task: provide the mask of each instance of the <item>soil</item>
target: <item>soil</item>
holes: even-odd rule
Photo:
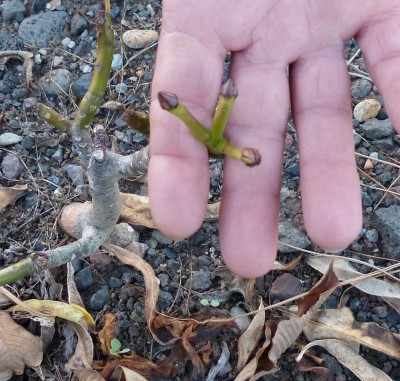
[[[27,183],[27,190],[13,203],[0,212],[0,268],[12,264],[34,252],[58,247],[72,241],[57,227],[57,221],[64,206],[74,201],[87,201],[90,197],[84,185],[74,183],[63,168],[71,164],[80,165],[67,138],[41,120],[26,100],[42,102],[68,117],[73,117],[79,98],[73,90],[73,84],[82,78],[84,67],[93,63],[96,29],[90,12],[94,2],[63,0],[59,6],[53,1],[57,9],[68,13],[66,28],[51,43],[41,62],[34,65],[34,81],[53,70],[55,61],[59,61],[57,68],[67,69],[73,77],[72,86],[64,94],[52,96],[42,89],[28,89],[21,79],[21,62],[10,59],[0,70],[0,134],[11,132],[23,138],[21,142],[0,148],[0,163],[10,152],[16,154],[24,166],[16,178],[0,177],[2,188]],[[218,237],[218,222],[205,222],[199,231],[186,240],[174,242],[153,230],[134,225],[140,241],[149,246],[144,258],[152,266],[161,283],[159,310],[180,317],[189,317],[201,311],[207,316],[230,316],[232,307],[240,307],[245,313],[251,309],[240,292],[229,287],[229,276],[222,268]],[[109,261],[104,250],[100,255],[73,263],[82,299],[100,329],[104,313],[114,313],[117,318],[116,337],[122,342],[122,348],[129,348],[140,356],[155,362],[170,353],[172,347],[162,347],[154,341],[146,326],[143,279],[139,272],[115,260]],[[116,100],[141,111],[148,112],[151,82],[156,56],[156,43],[139,51],[126,48],[120,38],[123,31],[136,28],[160,31],[162,2],[157,0],[135,2],[127,0],[112,3],[113,25],[116,35],[115,54],[122,54],[123,68],[114,71],[104,100]],[[295,230],[287,243],[298,242],[304,233],[300,200],[298,159],[295,129],[291,120],[288,125],[282,183],[281,221]],[[376,308],[385,305],[381,298],[366,295],[354,288],[346,289],[340,288],[328,300],[325,305],[335,309],[344,296],[358,321],[373,321],[399,334],[400,317],[394,309],[385,304],[386,312],[378,314]],[[379,267],[391,264],[379,258],[383,243],[380,235],[375,241],[371,215],[384,193],[363,187],[364,227],[357,241],[340,255],[373,262]],[[54,336],[46,351],[41,370],[43,379],[37,369],[27,369],[23,376],[15,376],[11,380],[66,380],[70,377],[63,367],[71,354],[68,339],[63,336],[63,321],[57,321]],[[51,279],[65,287],[59,296],[66,301],[66,270],[63,266],[46,274],[36,274],[12,284],[8,288],[23,300],[31,298],[57,298]],[[123,122],[118,112],[102,109],[96,116],[96,120],[106,124],[109,135],[114,137],[119,151],[127,155],[147,145],[147,140],[139,134],[133,134]],[[39,55],[41,46],[24,46],[16,35],[23,18],[45,11],[46,2],[30,0],[24,2],[26,10],[21,19],[2,20],[0,49],[22,49]],[[224,328],[212,342],[209,368],[217,363],[224,343],[228,345],[230,356],[224,372],[215,380],[235,380],[238,333]],[[298,353],[298,347],[293,346],[284,353],[278,363],[281,370],[270,376],[264,376],[263,380],[313,380],[313,374],[300,371],[294,360]],[[397,361],[385,355],[362,347],[360,352],[369,362],[388,373],[393,380],[400,379]],[[303,261],[291,273],[299,285],[295,293],[306,292],[320,279],[320,275]],[[270,290],[276,280],[284,272],[274,271],[255,281],[256,295],[263,298],[265,306],[284,298],[278,294],[271,300]],[[223,159],[213,157],[210,161],[210,203],[220,200],[223,169]],[[358,379],[323,349],[315,349],[315,355],[324,360],[323,365],[331,370],[336,381]],[[380,164],[361,178],[366,185],[387,184],[394,172],[390,165]],[[358,152],[367,155],[376,152],[388,159],[397,157],[399,142],[393,133],[391,140],[391,150],[384,152],[366,140],[355,142]],[[147,184],[122,180],[121,191],[147,195]],[[71,19],[77,13],[87,20],[86,33],[71,35]],[[65,38],[70,38],[77,46],[84,41],[93,41],[88,50],[79,56],[73,53],[75,49],[65,45]],[[353,107],[364,98],[375,98],[383,102],[376,88],[372,87],[363,97],[353,97]],[[299,255],[300,251],[286,252],[278,252],[279,262],[288,263]],[[175,379],[190,380],[192,368],[189,361],[179,372]],[[344,54],[348,60],[359,49],[353,39],[346,44]],[[22,325],[39,334],[40,327],[28,321],[21,321]],[[353,62],[361,71],[366,68],[359,53]],[[220,301],[218,307],[203,306],[201,299]],[[357,76],[351,76],[353,95],[360,87]],[[397,201],[392,195],[384,199],[381,206],[389,206]],[[304,248],[322,252],[305,239]],[[365,139],[358,122],[354,121],[353,128]],[[357,158],[358,167],[364,171],[365,159]],[[103,359],[104,355],[96,346],[95,359]],[[280,320],[279,311],[271,311],[268,316]],[[369,268],[359,265],[356,269],[365,273]],[[122,83],[126,85],[124,92],[118,93]],[[383,108],[377,118],[385,119]],[[301,335],[299,344],[307,341]]]

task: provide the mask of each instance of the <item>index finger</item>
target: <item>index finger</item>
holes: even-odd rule
[[[202,124],[210,126],[213,112],[221,83],[225,50],[215,42],[206,46],[193,36],[164,28],[160,40],[157,55],[157,62],[152,87],[152,95],[150,116],[151,132],[150,144],[151,156],[149,171],[149,192],[151,203],[152,215],[156,225],[164,234],[176,239],[182,239],[194,233],[200,226],[204,218],[209,193],[209,176],[208,155],[206,147],[194,137],[183,123],[162,109],[158,102],[157,95],[159,91],[170,91],[176,94]]]

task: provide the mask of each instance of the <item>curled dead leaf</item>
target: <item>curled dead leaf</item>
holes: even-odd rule
[[[1,188],[0,191],[0,210],[4,208],[8,205],[12,203],[14,201],[27,189],[27,185],[26,184],[24,185],[16,185],[12,187],[6,188]]]
[[[16,323],[13,320],[7,312],[0,312],[0,360],[0,380],[3,381],[9,380],[13,374],[20,375],[24,373],[25,366],[33,367],[41,364],[43,356],[43,345],[40,338],[32,334]]]

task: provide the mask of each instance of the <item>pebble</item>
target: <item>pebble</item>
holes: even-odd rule
[[[118,94],[125,94],[128,90],[128,88],[126,84],[122,82],[122,83],[117,84],[115,87],[115,92]]]
[[[87,22],[85,18],[80,15],[81,14],[75,13],[71,19],[70,29],[72,35],[80,35],[87,27]]]
[[[304,249],[309,246],[311,242],[305,233],[301,231],[290,223],[285,221],[279,224],[279,241],[283,243],[289,244],[296,247]],[[288,253],[295,252],[296,249],[288,247],[280,243],[278,246],[278,250],[282,253]]]
[[[385,253],[385,257],[389,258],[398,259],[400,258],[400,221],[399,217],[400,213],[400,206],[396,205],[392,205],[386,208],[382,207],[377,209],[373,215],[374,221],[374,227],[379,233],[382,238],[382,252]]]
[[[356,297],[355,297],[350,300],[349,306],[352,311],[357,311],[360,306],[360,299]]]
[[[48,41],[58,36],[60,36],[66,24],[68,17],[67,13],[63,11],[57,11],[53,12],[45,12],[25,18],[21,23],[18,30],[18,36],[22,41],[25,44],[43,47],[48,47],[49,45]]]
[[[88,74],[84,74],[77,80],[72,84],[72,91],[75,96],[79,99],[82,99],[83,97],[86,93],[89,87],[92,80],[93,74],[91,73],[86,73]]]
[[[375,99],[365,99],[356,105],[353,112],[354,118],[361,122],[361,123],[366,121],[367,120],[374,118],[377,116],[381,108],[381,106],[380,102]]]
[[[113,288],[121,288],[124,283],[124,281],[122,279],[114,277],[110,277],[108,283],[108,287],[112,289]]]
[[[78,290],[85,290],[89,288],[93,283],[94,281],[91,268],[89,265],[76,273],[74,277],[76,286]]]
[[[122,55],[120,54],[114,54],[113,57],[111,66],[113,70],[120,70],[122,68],[123,62]]]
[[[55,96],[59,95],[68,94],[69,87],[72,81],[72,75],[67,69],[62,68],[56,69],[51,71],[44,76],[40,78],[38,82],[41,89],[49,96]]]
[[[251,321],[250,317],[246,315],[246,311],[239,307],[235,306],[229,310],[229,312],[232,317],[236,317],[238,318],[234,319],[235,323],[239,326],[241,333],[245,332],[249,326],[251,322]],[[239,316],[241,315],[245,315],[246,316]]]
[[[8,152],[3,158],[1,165],[1,170],[4,176],[9,179],[18,179],[21,174],[24,168],[24,167],[18,156],[10,152]]]
[[[92,70],[92,66],[84,63],[85,64],[80,65],[80,69],[84,74],[91,73],[93,69]]]
[[[0,11],[2,15],[3,21],[6,22],[13,21],[20,22],[24,19],[24,15],[26,11],[26,9],[23,3],[23,2],[16,0],[11,0],[13,1],[5,2],[0,5]]]
[[[173,250],[171,248],[168,247],[164,249],[163,248],[162,252],[166,258],[171,259],[176,259],[177,257],[177,253]]]
[[[352,83],[351,89],[352,97],[354,98],[361,99],[365,98],[372,89],[373,87],[372,83],[365,79],[361,78],[356,80]]]
[[[146,30],[134,29],[125,32],[122,36],[123,41],[129,48],[136,49],[142,49],[150,45],[154,41],[158,40],[158,33],[153,30]]]
[[[0,135],[0,146],[5,146],[12,145],[18,143],[22,141],[23,137],[13,133],[4,133]]]
[[[273,300],[278,299],[282,301],[290,298],[301,293],[302,287],[301,281],[293,275],[289,273],[285,273],[281,275],[272,283],[270,291],[270,298]]]
[[[163,273],[162,273],[157,276],[158,280],[159,278],[161,288],[164,288],[162,289],[169,287],[170,282],[170,278],[167,274]]]
[[[369,241],[374,243],[378,241],[379,237],[379,234],[377,230],[375,229],[371,229],[366,232],[366,237]]]
[[[379,120],[375,118],[368,120],[362,126],[365,137],[370,140],[375,140],[387,137],[393,135],[395,132],[394,128],[390,120],[388,119],[383,120]]]
[[[385,319],[387,317],[388,311],[388,307],[385,305],[381,305],[383,306],[376,306],[372,308],[372,312],[379,318],[381,319]]]
[[[55,152],[51,155],[52,159],[53,159],[59,163],[61,163],[63,160],[63,149],[62,147],[58,147]]]
[[[68,47],[68,46],[71,41],[72,40],[68,37],[67,37],[65,38],[61,41],[61,42],[63,46]]]
[[[34,56],[34,60],[35,64],[40,65],[42,62],[42,58],[40,54],[39,53]]]
[[[62,171],[72,182],[72,184],[76,186],[83,185],[85,181],[84,180],[84,170],[82,166],[74,164],[68,164],[62,167]]]
[[[153,230],[151,236],[160,243],[162,244],[169,245],[173,243],[173,240],[166,236],[164,234],[157,230]]]
[[[132,228],[128,223],[118,223],[114,228],[109,238],[110,242],[111,242],[115,245],[122,247],[126,247],[133,242],[137,242],[139,239],[139,233]]]
[[[171,306],[174,301],[174,299],[173,295],[169,292],[162,290],[160,290],[158,300],[158,305],[160,310],[162,311],[166,310]]]
[[[191,277],[186,281],[185,286],[187,288],[191,287],[194,291],[201,292],[202,292],[210,288],[212,284],[211,277],[211,275],[209,271],[201,270],[199,271],[193,271]]]
[[[190,242],[194,247],[198,247],[205,243],[205,236],[203,232],[202,231],[198,231],[189,238]]]
[[[149,248],[146,244],[134,241],[133,241],[125,248],[141,258],[143,258]]]
[[[90,308],[95,311],[99,311],[102,310],[109,300],[109,291],[107,286],[103,286],[100,290],[93,294],[90,300]]]
[[[30,135],[26,135],[22,140],[21,143],[22,147],[29,151],[30,150],[34,147],[35,143],[35,142],[34,138]]]

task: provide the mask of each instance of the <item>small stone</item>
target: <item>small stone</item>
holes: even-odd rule
[[[167,247],[168,248],[163,249],[162,252],[165,256],[166,258],[171,259],[176,259],[177,257],[177,253],[173,250],[172,249]]]
[[[384,305],[380,306],[376,306],[372,308],[372,312],[379,318],[381,319],[385,319],[387,317],[388,311],[388,307]]]
[[[21,174],[24,168],[24,167],[18,156],[10,152],[8,152],[3,158],[1,165],[1,170],[3,174],[3,176],[9,179],[18,179]]]
[[[24,15],[26,11],[26,9],[23,3],[17,0],[13,0],[8,2],[4,2],[0,7],[0,12],[2,13],[2,17],[4,22],[11,21],[21,22],[24,18]]]
[[[204,234],[202,231],[198,231],[189,238],[190,242],[194,247],[198,247],[202,245],[205,241],[205,239],[206,239]]]
[[[61,42],[63,46],[68,46],[71,41],[72,40],[68,37],[64,38]]]
[[[158,40],[158,33],[153,30],[144,30],[134,29],[125,32],[122,37],[123,42],[130,48],[135,49],[142,49],[148,46],[153,42]]]
[[[72,36],[73,35],[78,35],[82,33],[87,27],[87,22],[85,18],[80,15],[81,14],[75,13],[71,20],[71,25],[70,27]]]
[[[385,257],[395,259],[399,259],[400,255],[400,206],[396,205],[391,205],[390,207],[384,208],[378,208],[373,215],[374,219],[374,227],[379,233],[382,239],[383,244],[382,247],[382,251],[385,255]]]
[[[112,8],[111,9],[109,13],[111,19],[113,19],[117,17],[120,13],[121,10],[120,7],[116,6]]]
[[[296,249],[285,246],[284,243],[303,249],[309,246],[311,242],[305,233],[301,231],[289,222],[283,222],[279,224],[279,240],[283,244],[279,244],[278,247],[279,252],[284,253],[288,253],[295,252]]]
[[[143,258],[149,248],[146,244],[134,241],[135,242],[131,242],[127,247],[126,245],[125,249],[130,251],[141,258]]]
[[[68,48],[71,49],[73,49],[76,45],[75,41],[70,41],[69,45],[68,43]]]
[[[61,163],[63,160],[63,149],[64,148],[60,147],[59,148],[58,147],[52,156],[51,155],[52,159],[53,159],[59,163]]]
[[[369,241],[374,243],[378,241],[379,237],[378,231],[375,229],[371,229],[366,232],[366,237]]]
[[[89,74],[84,74],[76,81],[72,84],[72,91],[75,96],[80,99],[85,95],[89,87],[92,80],[93,74],[91,73],[87,73]]]
[[[355,297],[350,300],[350,302],[349,306],[352,311],[357,311],[360,306],[360,299]]]
[[[354,118],[361,122],[361,123],[373,118],[375,118],[378,114],[381,108],[381,106],[380,102],[375,99],[365,99],[356,105],[353,112]]]
[[[128,223],[118,223],[114,228],[111,234],[110,235],[109,239],[112,244],[122,247],[126,247],[127,246],[133,242],[137,242],[139,239],[139,233],[134,230]]]
[[[35,64],[40,65],[42,62],[42,58],[40,54],[39,53],[34,56],[34,60]]]
[[[72,81],[72,74],[66,69],[61,68],[53,70],[44,76],[39,79],[39,85],[44,92],[49,96],[54,96],[68,94],[69,87]]]
[[[89,265],[76,273],[74,277],[76,286],[78,290],[85,290],[89,288],[93,283],[94,281],[91,268]]]
[[[191,279],[189,278],[185,284],[185,287],[191,287],[194,291],[201,292],[205,291],[211,287],[212,283],[211,279],[211,275],[209,271],[201,270],[199,271],[193,271],[192,274]]]
[[[270,290],[270,296],[272,300],[278,299],[281,300],[285,300],[290,298],[301,293],[302,289],[301,281],[290,273],[284,273],[277,278],[273,283]]]
[[[90,300],[90,305],[91,309],[95,311],[99,311],[102,310],[109,300],[109,291],[107,287],[108,286],[103,286],[101,289],[94,294],[93,295]]]
[[[27,135],[22,139],[21,144],[25,149],[29,151],[30,150],[34,147],[35,143],[35,142],[34,138],[30,135]]]
[[[235,318],[236,317],[238,318],[234,319],[234,320],[239,327],[241,333],[245,332],[249,326],[251,322],[251,321],[250,317],[246,315],[246,310],[245,312],[242,308],[235,306],[229,310],[231,316]]]
[[[169,292],[162,290],[160,290],[158,300],[158,305],[161,311],[166,310],[171,306],[174,301],[174,299],[173,295]]]
[[[151,236],[155,239],[160,243],[162,244],[169,245],[173,243],[173,240],[167,237],[159,231],[157,230],[153,230]]]
[[[112,289],[113,288],[121,288],[124,283],[122,279],[114,277],[110,277],[109,281],[108,282],[108,287]]]
[[[122,68],[123,62],[122,55],[120,54],[114,54],[113,57],[111,66],[113,70],[120,70]]]
[[[366,121],[363,125],[363,131],[366,138],[370,140],[375,140],[387,137],[395,134],[394,128],[390,120],[388,119],[383,120],[379,120],[375,118]]]
[[[366,79],[360,78],[353,82],[351,88],[352,97],[354,98],[361,99],[365,98],[372,89],[373,87],[372,83]]]
[[[62,172],[67,175],[67,177],[71,180],[73,185],[77,186],[85,184],[84,183],[84,170],[82,166],[73,164],[68,164],[62,167]]]
[[[13,133],[4,133],[0,135],[0,146],[6,146],[16,144],[22,141],[23,137]]]
[[[91,73],[92,71],[92,66],[87,64],[82,64],[80,68],[83,73],[88,74],[86,73]]]
[[[115,92],[118,94],[125,94],[127,92],[128,88],[126,84],[124,83],[120,83],[115,86]]]

